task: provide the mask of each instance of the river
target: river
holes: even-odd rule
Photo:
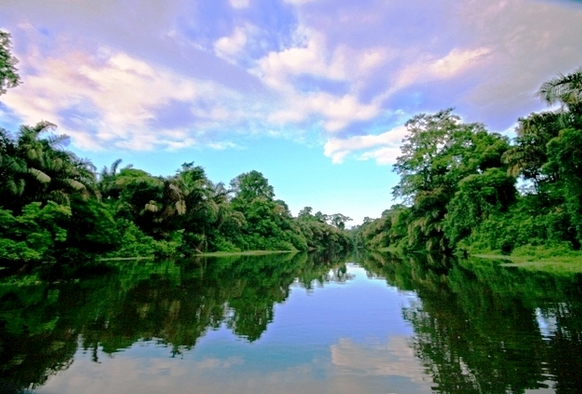
[[[62,267],[48,266],[0,279],[0,393],[72,394],[147,393],[381,393],[573,393],[582,390],[582,278],[578,275],[557,276],[500,266],[497,262],[476,260],[454,261],[436,256],[399,258],[373,253],[353,257],[332,257],[324,255],[284,254],[193,259],[186,261],[125,261]]]

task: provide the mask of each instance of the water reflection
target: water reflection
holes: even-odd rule
[[[560,277],[502,267],[489,261],[469,260],[459,264],[446,259],[414,257],[399,259],[386,255],[371,254],[364,264],[369,271],[386,279],[388,283],[401,289],[414,290],[419,301],[403,309],[403,317],[413,325],[415,333],[412,346],[416,354],[435,383],[434,391],[444,393],[522,393],[529,389],[553,389],[546,392],[568,393],[579,392],[582,382],[582,295],[579,276]]]
[[[211,258],[180,262],[122,262],[80,267],[45,268],[0,280],[0,392],[17,393],[27,389],[45,393],[153,393],[161,391],[217,393],[239,392],[332,393],[508,393],[577,392],[582,385],[582,294],[580,276],[560,277],[504,268],[490,262],[468,261],[456,262],[442,258],[414,256],[402,259],[376,253],[356,258],[363,268],[347,264],[345,258],[285,254],[255,257]]]
[[[280,254],[256,257],[209,258],[180,263],[171,262],[125,261],[104,266],[91,266],[78,269],[66,268],[57,273],[55,269],[47,270],[40,269],[21,276],[4,278],[0,283],[0,392],[17,392],[22,389],[39,387],[45,383],[48,377],[71,366],[76,351],[80,348],[91,354],[92,362],[100,362],[100,355],[110,355],[139,341],[153,341],[171,347],[171,353],[175,356],[192,349],[205,333],[224,324],[240,337],[250,342],[258,340],[273,320],[274,305],[283,302],[289,295],[289,288],[293,284],[309,289],[332,281],[341,282],[350,279],[343,262],[332,263],[319,256]]]

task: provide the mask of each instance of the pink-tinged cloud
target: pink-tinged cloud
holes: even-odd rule
[[[342,139],[336,138],[332,138],[327,141],[324,147],[324,154],[332,159],[333,163],[342,163],[345,158],[349,155],[356,152],[361,153],[359,158],[363,160],[370,159],[374,159],[380,164],[393,164],[400,153],[399,147],[407,132],[406,126],[399,126],[391,130],[378,135],[369,135],[355,136]]]
[[[0,26],[14,34],[14,43],[24,84],[3,97],[4,111],[28,124],[44,119],[57,123],[63,131],[71,135],[76,146],[91,150],[113,147],[136,150],[177,149],[195,146],[228,146],[256,135],[283,137],[303,141],[307,132],[324,146],[324,154],[339,163],[347,158],[373,159],[380,164],[392,163],[398,142],[384,131],[398,125],[384,122],[397,111],[403,120],[416,114],[452,107],[469,121],[481,121],[495,130],[509,129],[518,117],[544,107],[533,95],[540,83],[560,72],[566,73],[580,66],[582,43],[582,7],[574,2],[498,0],[452,2],[363,0],[356,3],[346,0],[206,0],[195,2],[172,0],[165,2],[64,0],[47,4],[32,0],[4,0]]]

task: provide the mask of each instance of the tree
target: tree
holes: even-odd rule
[[[477,229],[481,223],[492,215],[500,211],[506,210],[509,205],[515,198],[515,179],[502,169],[498,168],[490,168],[482,173],[469,175],[459,182],[458,190],[453,198],[447,205],[447,212],[443,228],[450,245],[453,249],[459,241],[469,236],[471,232]]]
[[[274,197],[274,190],[262,173],[253,170],[253,171],[239,175],[230,182],[231,190],[234,195],[233,202],[237,201],[243,204],[248,203],[257,198],[268,200],[272,200]]]
[[[448,205],[458,191],[460,182],[467,177],[483,174],[489,169],[503,167],[501,157],[508,147],[508,139],[496,133],[489,133],[482,124],[476,123],[464,124],[458,116],[453,114],[451,108],[432,115],[421,114],[414,117],[406,123],[408,133],[401,148],[402,155],[398,157],[393,169],[401,176],[400,181],[393,191],[394,197],[401,197],[411,208],[406,214],[408,222],[407,240],[410,248],[420,248],[446,250],[450,249],[444,230],[443,223],[448,211]]]
[[[298,219],[303,220],[309,220],[313,219],[313,213],[312,215],[313,209],[314,208],[307,206],[306,205],[298,214]]]
[[[336,214],[330,215],[330,224],[341,230],[344,230],[346,222],[351,221],[353,220],[349,217],[338,213]]]
[[[551,139],[557,137],[562,127],[560,119],[560,115],[554,112],[544,112],[540,113],[533,113],[526,117],[519,119],[516,129],[517,136],[515,140],[515,145],[511,146],[503,155],[503,160],[508,166],[509,174],[515,177],[521,175],[527,180],[531,180],[538,193],[543,192],[544,186],[550,183],[555,183],[558,179],[558,174],[555,169],[545,166],[548,160],[547,145]]]
[[[537,93],[538,96],[549,105],[560,103],[562,107],[562,110],[572,113],[580,112],[582,109],[582,66],[572,73],[566,75],[560,74],[556,77],[549,80],[543,83]]]
[[[101,195],[104,200],[113,199],[119,198],[119,190],[116,186],[115,181],[118,174],[118,168],[122,160],[118,159],[114,161],[109,169],[105,166],[102,170],[99,177],[98,186],[99,191]]]
[[[127,219],[134,223],[143,231],[149,235],[154,235],[157,237],[163,237],[163,232],[160,225],[162,221],[160,216],[163,206],[161,202],[163,198],[165,182],[161,177],[155,177],[142,170],[127,167],[122,169],[115,178],[115,186],[119,193],[119,198],[115,203],[117,216]]]
[[[11,55],[10,48],[11,50],[11,34],[0,30],[0,95],[6,93],[7,89],[19,85],[21,81],[16,68],[17,59]]]
[[[14,207],[23,194],[25,186],[25,179],[27,172],[27,168],[25,160],[17,155],[18,146],[5,129],[0,129],[0,179],[3,179],[0,183],[0,206],[7,207]]]
[[[21,215],[14,215],[9,211],[0,208],[0,266],[31,262],[40,262],[53,256],[55,248],[65,242],[67,238],[67,229],[71,214],[70,208],[49,201],[43,208],[40,202],[34,202],[24,207]]]
[[[50,132],[55,126],[47,122],[41,122],[34,126],[21,126],[16,139],[12,139],[6,132],[0,132],[0,173],[6,177],[6,183],[0,187],[0,192],[5,198],[0,203],[5,208],[19,211],[23,206],[36,201],[45,203],[50,200],[65,205],[70,205],[70,195],[77,194],[87,198],[91,195],[97,195],[96,182],[93,165],[87,160],[83,160],[62,147],[68,142],[68,137],[64,135],[56,136],[50,134],[41,139],[42,134]]]
[[[406,203],[410,204],[427,192],[433,192],[448,186],[445,177],[449,163],[445,154],[454,132],[460,129],[460,118],[452,113],[452,109],[447,109],[433,115],[419,114],[405,123],[408,132],[401,147],[401,155],[397,159],[394,170],[400,177],[400,182],[393,189],[393,195],[404,199]]]
[[[562,191],[565,197],[566,209],[571,217],[571,223],[575,225],[578,243],[582,243],[582,130],[570,127],[561,130],[558,136],[554,138],[547,144],[548,150],[548,162],[546,167],[557,168],[558,172],[563,180],[562,187]]]

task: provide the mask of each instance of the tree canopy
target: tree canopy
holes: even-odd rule
[[[394,169],[401,179],[393,190],[393,195],[405,203],[386,211],[380,219],[369,219],[355,231],[357,244],[372,247],[393,247],[411,250],[437,250],[445,252],[459,250],[511,253],[513,249],[540,246],[579,250],[582,237],[582,67],[570,74],[559,76],[543,83],[537,94],[548,105],[560,104],[558,109],[528,115],[518,119],[515,138],[511,141],[503,135],[487,131],[484,125],[476,123],[466,124],[450,108],[433,114],[419,114],[406,123],[408,133],[404,139]]]
[[[7,89],[17,86],[20,82],[20,78],[17,72],[16,63],[17,65],[17,60],[11,53],[11,35],[8,33],[0,30],[0,95],[6,93]]]

